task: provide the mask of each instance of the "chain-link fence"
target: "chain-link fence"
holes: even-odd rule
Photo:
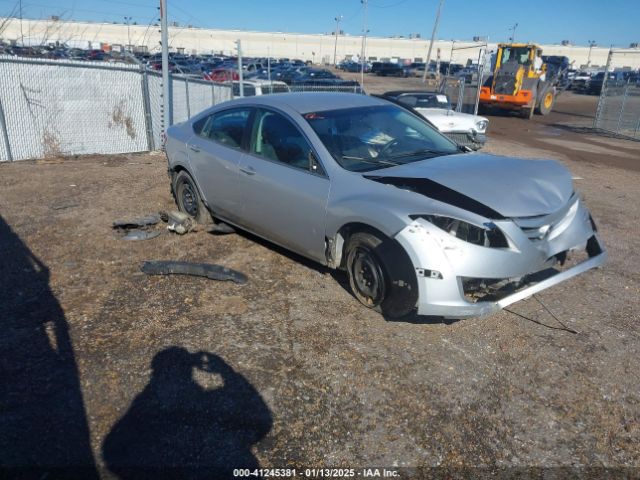
[[[316,84],[312,83],[308,84],[294,84],[289,86],[290,92],[327,92],[350,93],[364,94],[365,92],[363,88],[358,83],[354,82],[353,84],[339,84],[335,85],[329,84]]]
[[[161,145],[161,133],[164,128],[162,110],[162,78],[158,73],[145,70],[137,65],[31,59],[0,56],[0,161],[28,159],[64,155],[97,153],[102,154],[134,152],[158,149]],[[180,122],[212,105],[232,98],[231,88],[175,75],[172,79],[173,121]]]
[[[473,114],[477,113],[479,97],[479,90],[483,83],[484,78],[490,75],[490,63],[487,58],[487,48],[485,44],[460,47],[456,47],[453,41],[450,56],[450,60],[444,69],[444,76],[440,78],[440,84],[439,91],[447,95],[454,110],[459,112]],[[466,65],[457,63],[461,58],[465,59]],[[478,58],[473,62],[467,60],[468,58]]]
[[[608,57],[606,71],[591,78],[591,82],[601,82],[601,89],[593,128],[626,137],[640,140],[640,72],[627,69],[612,70],[611,65],[616,64],[625,64],[625,60],[629,65],[637,64],[640,57],[640,50],[611,50]]]

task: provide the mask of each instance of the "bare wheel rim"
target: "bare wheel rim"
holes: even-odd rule
[[[190,181],[184,180],[182,184],[181,193],[181,202],[184,209],[189,215],[193,217],[197,217],[198,211],[198,200],[197,195],[193,186]]]
[[[357,246],[354,256],[351,269],[355,293],[364,304],[371,306],[378,306],[384,298],[385,294],[385,284],[383,272],[378,261],[369,250]]]
[[[545,97],[544,100],[544,104],[545,108],[550,108],[551,104],[552,104],[553,96],[551,92],[548,92]]]

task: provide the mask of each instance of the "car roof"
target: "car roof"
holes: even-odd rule
[[[267,86],[271,84],[275,86],[287,85],[285,82],[274,80],[269,81],[268,79],[251,78],[249,79],[243,79],[243,84],[249,84],[257,86]],[[236,84],[240,84],[239,80],[234,80],[233,83]]]
[[[262,105],[276,107],[284,105],[302,114],[313,112],[370,106],[389,105],[385,101],[368,95],[349,93],[319,92],[297,92],[293,93],[281,93],[274,95],[253,96],[240,99],[233,100],[234,103],[241,104],[245,104]]]
[[[384,93],[383,95],[386,96],[398,96],[408,94],[437,94],[439,93],[434,91],[420,90],[397,90],[395,91],[389,91]]]

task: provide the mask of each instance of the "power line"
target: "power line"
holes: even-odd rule
[[[408,0],[398,0],[400,1],[391,4],[385,5],[378,5],[371,3],[370,5],[376,8],[382,9],[391,8],[398,6],[406,2]]]

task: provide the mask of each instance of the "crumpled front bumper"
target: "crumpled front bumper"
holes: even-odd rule
[[[414,221],[398,233],[395,237],[408,254],[416,270],[419,294],[418,305],[418,314],[451,318],[464,318],[488,315],[509,305],[600,265],[606,260],[607,253],[582,202],[577,200],[578,204],[572,219],[562,225],[562,232],[553,236],[553,230],[549,233],[548,238],[533,242],[513,220],[493,221],[509,240],[509,248],[494,248],[478,246],[459,239],[420,218]],[[527,284],[513,293],[496,301],[483,301],[471,302],[465,297],[463,278],[490,279],[506,279],[521,278],[550,268],[557,264],[556,255],[584,249],[589,250],[589,259],[537,283]]]

